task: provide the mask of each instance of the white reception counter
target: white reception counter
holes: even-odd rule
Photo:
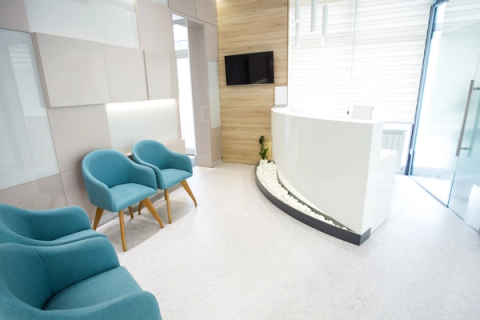
[[[383,123],[378,121],[355,120],[347,117],[340,119],[328,119],[301,112],[293,111],[288,107],[273,107],[272,112],[272,145],[273,157],[277,166],[279,179],[286,188],[301,200],[343,224],[360,235],[371,229],[373,231],[388,218],[396,161],[396,151],[382,150],[381,145],[383,130]]]

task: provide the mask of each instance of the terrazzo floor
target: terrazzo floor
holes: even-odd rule
[[[214,168],[196,167],[189,184],[199,204],[196,209],[184,189],[177,189],[170,194],[173,224],[167,224],[166,204],[162,198],[153,203],[166,226],[161,230],[154,219],[145,209],[132,220],[126,214],[125,219],[128,252],[122,252],[117,218],[97,228],[111,239],[119,256],[120,263],[128,269],[142,287],[156,296],[164,320],[214,319],[463,319],[480,319],[480,235],[429,195],[409,177],[396,176],[390,218],[360,247],[338,240],[302,224],[282,212],[265,199],[255,185],[253,165],[223,163]]]

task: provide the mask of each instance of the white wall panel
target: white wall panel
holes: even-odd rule
[[[28,32],[30,32],[30,30],[27,16],[25,6],[23,1],[13,0],[0,0],[0,28]]]
[[[179,140],[176,140],[171,142],[165,143],[165,146],[172,151],[179,153],[186,154],[186,147],[184,138]]]
[[[145,60],[147,79],[148,91],[150,100],[173,98],[178,98],[178,89],[176,69],[176,57],[174,53],[169,53],[157,51],[145,51]]]
[[[141,101],[148,100],[143,50],[109,45],[103,45],[104,51],[110,102],[122,102]]]
[[[108,88],[106,74],[103,50],[102,44],[90,41],[69,38],[38,33],[33,34],[33,41],[35,45],[47,107],[58,107],[84,105],[101,104],[109,102]]]
[[[55,148],[59,168],[61,172],[81,167],[81,163],[84,157],[89,153],[97,149],[111,148],[111,142],[105,105],[100,105],[82,106],[58,108],[49,108],[47,111]]]
[[[59,172],[43,97],[32,43],[30,34],[21,32],[0,29],[0,148],[1,152],[0,163],[0,190],[53,175]]]
[[[107,111],[110,133],[112,144],[112,148],[124,153],[130,153],[134,143],[141,140],[148,139],[157,140],[164,143],[180,139],[180,134],[178,116],[177,103],[177,99],[165,99],[163,100],[157,100],[128,103],[119,103],[107,104]]]
[[[155,3],[161,4],[168,7],[168,0],[149,0]]]
[[[177,11],[188,15],[192,17],[196,17],[196,12],[197,14],[195,0],[169,0],[169,7],[172,9]]]
[[[218,29],[217,27],[207,23],[205,26],[206,47],[207,53],[207,60],[212,61],[218,61]]]
[[[217,20],[217,11],[216,0],[196,0],[196,8],[197,18],[201,20],[205,21],[216,26],[218,25]]]
[[[174,52],[173,28],[172,19],[172,14],[170,8],[164,6],[150,1],[151,0],[137,0],[137,9],[140,44],[141,48],[145,50],[153,51]]]
[[[33,210],[43,210],[66,207],[66,200],[63,192],[62,181],[59,174],[55,174],[47,177],[14,186],[9,188],[0,190],[0,203],[8,204],[17,207]]]
[[[120,0],[116,1],[104,0],[90,0],[86,1],[70,0],[24,0],[30,25],[31,32],[37,32],[58,35],[116,45],[135,48],[139,47],[136,12],[135,7],[135,0]]]

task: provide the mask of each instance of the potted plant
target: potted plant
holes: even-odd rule
[[[260,150],[259,155],[261,156],[261,160],[268,160],[267,157],[267,153],[269,149],[264,147],[264,136],[261,136],[259,140],[260,148]]]

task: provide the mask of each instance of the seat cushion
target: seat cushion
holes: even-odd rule
[[[160,171],[162,175],[165,187],[165,189],[167,189],[171,187],[192,176],[190,172],[182,170],[174,169],[162,169],[164,170],[160,170]]]
[[[45,310],[56,310],[82,308],[100,304],[118,298],[130,293],[143,291],[127,270],[122,267],[118,267],[87,279],[67,288],[55,295],[47,302],[43,308]]]
[[[149,187],[134,183],[127,183],[110,188],[113,199],[114,206],[113,211],[117,212],[126,208],[144,199],[149,197],[157,192],[157,190]]]
[[[87,230],[85,230],[78,232],[62,237],[56,239],[52,241],[51,240],[51,245],[60,245],[78,241],[81,240],[97,237],[106,237],[106,236],[95,231],[91,229]]]

